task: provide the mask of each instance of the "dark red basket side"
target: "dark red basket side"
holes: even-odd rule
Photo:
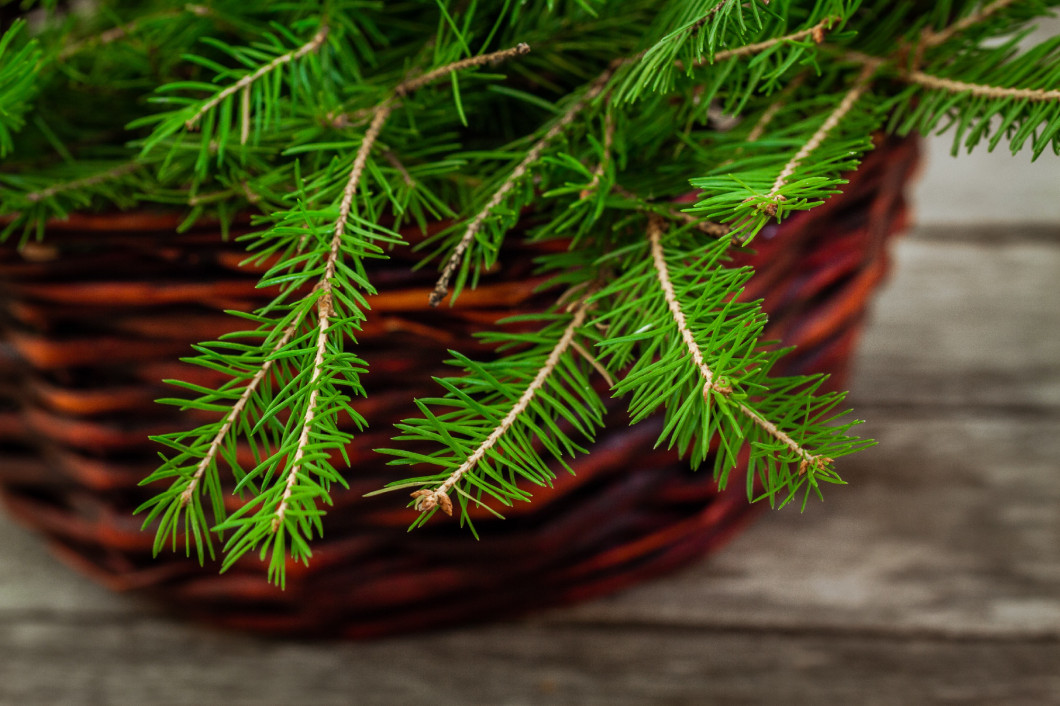
[[[490,618],[597,596],[680,566],[719,546],[752,515],[741,481],[719,492],[707,473],[692,473],[669,453],[652,449],[659,428],[650,422],[630,429],[618,403],[592,454],[573,461],[576,477],[562,475],[554,488],[535,490],[535,502],[511,509],[503,523],[483,514],[478,542],[451,520],[438,518],[420,531],[405,533],[412,516],[399,495],[362,498],[397,475],[369,450],[385,444],[394,421],[413,414],[412,396],[429,392],[448,348],[477,351],[471,334],[503,316],[546,306],[528,267],[536,251],[513,245],[480,289],[464,293],[454,309],[429,310],[425,304],[433,273],[412,271],[401,255],[374,273],[380,292],[358,350],[372,366],[370,397],[357,406],[372,425],[351,450],[350,490],[336,492],[323,540],[316,542],[311,566],[292,565],[284,593],[265,583],[263,566],[251,557],[222,575],[178,554],[151,558],[152,537],[130,513],[151,492],[136,485],[156,462],[148,435],[187,427],[187,420],[151,400],[171,394],[158,380],[205,375],[175,362],[192,342],[211,339],[232,325],[222,308],[249,310],[260,300],[253,274],[238,269],[243,251],[208,228],[175,236],[170,217],[139,214],[76,217],[51,229],[44,243],[18,254],[11,245],[0,248],[0,486],[9,511],[19,521],[45,535],[57,556],[110,587],[147,593],[184,615],[219,625],[270,632],[364,637]],[[917,162],[916,142],[894,140],[870,154],[841,195],[762,234],[747,261],[758,269],[747,295],[764,298],[770,315],[770,336],[798,346],[782,373],[831,372],[833,387],[842,386],[870,297],[887,270],[886,240],[907,222],[903,190]]]

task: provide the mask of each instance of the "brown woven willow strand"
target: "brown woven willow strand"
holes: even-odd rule
[[[152,400],[174,394],[158,381],[168,377],[205,381],[206,372],[177,362],[192,342],[213,339],[233,325],[223,309],[251,310],[262,301],[255,274],[237,267],[245,253],[208,227],[175,236],[171,216],[135,213],[76,217],[50,228],[45,241],[18,253],[12,245],[0,247],[0,488],[12,517],[43,534],[58,557],[116,590],[132,590],[155,597],[181,614],[218,625],[274,633],[366,637],[482,619],[594,597],[678,567],[719,546],[754,513],[739,475],[720,493],[707,472],[693,473],[670,453],[652,448],[659,428],[651,422],[630,428],[619,401],[591,454],[574,460],[575,477],[562,472],[553,489],[534,489],[534,502],[509,509],[503,522],[480,512],[478,542],[451,520],[440,516],[420,531],[405,533],[413,514],[399,494],[363,498],[397,476],[370,449],[386,445],[394,421],[413,415],[412,397],[434,393],[431,376],[440,373],[447,348],[488,357],[472,335],[501,317],[544,308],[556,293],[539,293],[530,262],[542,246],[512,243],[478,290],[464,292],[455,308],[429,309],[425,303],[436,273],[411,269],[413,255],[400,251],[372,274],[379,291],[357,350],[371,365],[369,397],[356,403],[371,425],[350,450],[349,491],[336,490],[323,539],[314,544],[311,565],[290,567],[285,592],[268,584],[257,558],[249,556],[223,575],[177,553],[151,558],[152,536],[131,513],[152,491],[137,486],[158,460],[148,435],[190,426],[189,420]],[[842,194],[761,234],[742,260],[758,269],[746,296],[765,299],[771,337],[798,346],[782,373],[830,372],[832,387],[842,386],[870,295],[888,268],[885,241],[907,221],[903,189],[917,161],[916,142],[891,140],[869,155]]]

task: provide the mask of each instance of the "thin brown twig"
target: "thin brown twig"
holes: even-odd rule
[[[240,144],[245,145],[249,139],[250,129],[250,88],[248,84],[241,92],[241,96],[240,115],[241,119]]]
[[[331,319],[335,315],[332,282],[336,274],[343,238],[354,198],[369,155],[393,107],[393,99],[388,99],[379,105],[356,155],[340,206],[339,215],[333,227],[333,233],[324,272],[318,284],[316,351],[308,385],[312,387],[301,423],[301,430],[294,454],[288,465],[284,492],[278,504],[272,523],[272,531],[276,532],[282,525],[297,479],[298,473],[310,441],[310,431],[315,417],[320,388],[317,384],[325,368],[328,337]]]
[[[602,92],[612,75],[627,60],[616,60],[599,76],[593,81],[588,90],[565,111],[540,140],[536,142],[475,217],[468,224],[460,240],[447,261],[429,298],[429,305],[436,308],[448,293],[451,279],[463,260],[466,251],[492,212],[523,176],[528,173],[531,166],[539,160],[545,149],[574,119],[584,108]]]
[[[35,203],[64,192],[95,185],[116,179],[134,172],[143,166],[139,161],[126,163],[94,175],[57,184],[38,191],[29,193],[25,196],[26,200]]]
[[[705,15],[695,22],[691,27],[688,34],[696,34],[717,14],[720,9],[722,9],[728,0],[721,0],[704,14]]]
[[[974,96],[995,99],[1009,99],[1024,100],[1035,102],[1060,101],[1060,90],[1027,89],[970,83],[933,75],[917,70],[900,73],[901,77],[910,82],[930,88],[948,91],[952,93],[968,93]]]
[[[785,199],[779,192],[806,158],[819,148],[823,142],[855,105],[857,101],[868,89],[877,67],[873,65],[866,65],[851,88],[810,139],[800,149],[781,171],[767,196],[769,203],[767,213],[771,209],[774,214],[777,202]]]
[[[529,385],[512,408],[490,434],[476,449],[446,480],[433,490],[419,490],[413,493],[416,509],[424,513],[438,506],[448,515],[452,515],[452,503],[447,494],[459,480],[482,460],[488,452],[526,410],[536,394],[543,386],[558,364],[561,358],[572,346],[576,332],[584,324],[589,308],[588,297],[585,297],[577,308],[570,323]]]
[[[224,419],[221,426],[209,445],[206,453],[200,461],[187,487],[181,495],[180,502],[181,506],[186,506],[191,500],[197,487],[206,471],[218,454],[221,445],[235,421],[259,385],[263,380],[274,363],[274,359],[270,357],[264,361],[243,391]],[[301,321],[300,317],[295,320],[284,330],[283,334],[271,351],[270,355],[280,351],[291,339]]]
[[[666,216],[674,220],[679,220],[708,235],[716,237],[722,237],[728,235],[731,231],[730,227],[720,223],[696,217],[690,214],[670,208],[665,209]],[[613,187],[614,192],[628,199],[648,205],[648,200],[616,183]]]
[[[691,26],[689,33],[693,35],[701,31],[704,26],[727,4],[728,0],[721,0],[709,10],[698,20]],[[750,0],[752,1],[743,3],[743,7],[747,7],[753,2],[758,0]],[[760,0],[763,5],[769,5],[770,0]]]
[[[609,387],[614,387],[615,383],[611,375],[599,360],[595,357],[577,341],[572,341],[571,347],[583,357],[596,371],[605,381]]]
[[[515,47],[487,54],[476,56],[453,62],[412,79],[406,81],[399,85],[395,91],[400,96],[404,96],[415,91],[444,76],[470,68],[474,68],[491,63],[499,63],[515,57],[530,53],[530,46],[525,43],[519,43]]]
[[[193,129],[195,125],[204,115],[230,96],[241,90],[246,88],[267,74],[318,49],[326,39],[328,32],[328,27],[325,23],[307,43],[296,49],[276,57],[273,60],[235,82],[204,103],[196,113],[184,123],[187,130]]]
[[[823,43],[825,34],[836,22],[838,18],[830,17],[822,20],[812,27],[797,31],[784,36],[776,37],[756,43],[746,45],[715,53],[712,57],[703,58],[693,63],[693,67],[700,67],[738,57],[759,53],[772,47],[785,42],[799,41],[810,37],[818,44]]]
[[[956,93],[968,93],[974,96],[998,99],[1011,99],[1041,102],[1060,100],[1060,90],[1029,89],[970,83],[933,75],[919,70],[905,70],[895,67],[898,78],[924,87]],[[846,51],[842,54],[847,60],[861,64],[868,70],[874,71],[889,63],[884,58],[855,51]]]
[[[703,353],[693,335],[679,302],[670,277],[661,240],[664,230],[661,218],[654,215],[649,218],[647,234],[649,238],[654,268],[673,320],[692,359],[693,363],[700,373],[704,381],[703,394],[705,398],[711,390],[724,393],[731,390],[726,386],[717,385],[713,371],[707,366]]]
[[[1019,0],[994,0],[996,1],[985,6],[977,12],[947,27],[940,32],[926,31],[921,41],[921,45],[925,47],[932,47],[937,46],[947,41],[955,35],[984,20],[1001,9],[1013,4]]]
[[[673,320],[691,357],[693,362],[704,381],[703,396],[705,400],[709,400],[709,392],[713,391],[728,398],[734,392],[728,384],[717,381],[713,372],[706,363],[704,355],[690,329],[671,282],[661,241],[664,230],[663,225],[657,216],[649,220],[648,231],[653,260],[658,279]],[[743,402],[736,401],[739,411],[753,421],[770,435],[782,443],[798,455],[800,459],[799,475],[804,474],[809,467],[824,469],[832,460],[822,456],[811,454],[789,435]]]
[[[602,155],[600,160],[593,173],[592,179],[588,185],[580,192],[580,198],[584,199],[589,197],[597,188],[605,172],[610,159],[610,155],[613,145],[615,130],[614,120],[611,110],[606,110],[604,120],[604,138],[602,146]]]
[[[407,186],[412,187],[416,187],[416,181],[412,177],[404,165],[392,151],[388,150],[384,152],[384,157],[401,175]]]
[[[200,5],[188,4],[183,9],[164,11],[145,16],[121,25],[106,30],[97,35],[89,37],[70,43],[61,50],[57,57],[61,61],[68,59],[72,56],[89,47],[110,44],[136,33],[143,26],[155,21],[178,17],[186,11],[201,17],[209,15],[212,11],[207,7]]]
[[[775,101],[770,104],[760,117],[746,138],[745,142],[755,142],[763,136],[767,128],[792,95],[805,83],[807,73],[802,73],[795,77],[784,89]]]
[[[748,417],[774,438],[781,442],[800,457],[799,475],[804,475],[810,466],[822,471],[833,459],[818,455],[811,454],[790,436],[771,422],[742,402],[738,402],[737,406],[741,413]]]

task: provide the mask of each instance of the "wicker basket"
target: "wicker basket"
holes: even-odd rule
[[[58,556],[109,587],[150,594],[184,615],[219,625],[270,632],[364,637],[481,619],[593,597],[678,567],[719,546],[753,514],[738,479],[720,493],[707,473],[693,473],[667,453],[652,448],[659,428],[649,423],[630,428],[618,403],[592,454],[574,460],[575,477],[563,474],[552,489],[536,490],[534,503],[513,508],[505,521],[480,520],[481,542],[441,516],[419,531],[405,533],[412,516],[401,496],[361,497],[397,476],[367,449],[383,446],[396,420],[413,415],[412,396],[429,392],[447,348],[476,352],[471,333],[505,315],[544,307],[550,295],[536,294],[525,246],[513,245],[479,289],[463,293],[456,307],[430,311],[425,305],[433,274],[413,271],[400,255],[373,275],[379,290],[358,352],[371,364],[369,397],[357,405],[371,425],[351,452],[350,490],[338,492],[309,567],[291,565],[286,592],[269,586],[255,557],[243,560],[223,576],[180,555],[151,556],[152,537],[130,513],[150,493],[137,484],[158,458],[147,436],[188,425],[178,414],[151,401],[173,393],[157,381],[172,377],[203,379],[204,372],[176,362],[193,341],[212,339],[232,324],[222,308],[249,310],[260,300],[255,274],[237,268],[244,252],[209,228],[175,236],[169,215],[137,214],[75,217],[50,229],[45,242],[19,253],[10,245],[0,248],[0,483],[8,510],[18,521],[43,533]],[[841,387],[869,297],[888,267],[884,241],[905,225],[904,187],[917,161],[916,142],[891,140],[870,154],[843,194],[762,234],[747,262],[758,268],[747,295],[764,298],[771,316],[769,335],[798,346],[782,373],[830,371],[832,385]]]

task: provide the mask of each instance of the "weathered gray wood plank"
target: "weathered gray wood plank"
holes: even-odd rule
[[[1060,640],[1060,471],[1060,415],[1048,419],[997,417],[937,418],[929,411],[896,419],[893,411],[884,411],[863,427],[880,440],[880,446],[848,460],[842,467],[852,486],[832,489],[824,503],[811,503],[804,515],[792,508],[763,516],[721,553],[675,576],[553,615],[561,621],[668,623],[678,625],[867,629],[896,634],[930,633],[953,636],[1047,636]]]
[[[852,400],[855,406],[873,403],[961,407],[991,405],[1016,408],[1060,405],[1060,226],[1051,242],[1045,238],[1012,240],[1000,232],[994,245],[979,229],[970,243],[913,235],[896,249],[893,276],[878,300],[857,361]]]
[[[0,625],[0,696],[4,703],[125,704],[533,704],[862,704],[995,704],[1039,706],[1060,700],[1060,645],[987,641],[897,640],[845,635],[636,628],[615,629],[561,626],[507,625],[375,643],[314,645],[250,640],[144,621],[125,624],[42,624]]]

